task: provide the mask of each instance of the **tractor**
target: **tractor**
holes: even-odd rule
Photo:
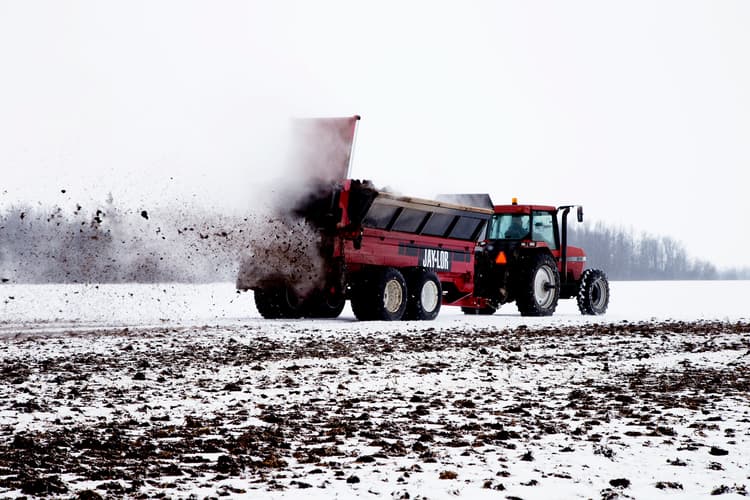
[[[478,242],[476,249],[475,284],[472,304],[461,305],[465,314],[492,314],[503,304],[515,301],[518,311],[525,316],[548,316],[554,313],[559,299],[576,298],[580,312],[585,315],[599,315],[606,312],[610,295],[609,284],[605,273],[598,269],[585,269],[586,255],[582,248],[567,245],[568,234],[567,219],[571,209],[576,208],[578,223],[583,221],[583,210],[581,206],[571,205],[557,207],[542,205],[519,205],[515,197],[510,205],[495,205],[484,239]]]

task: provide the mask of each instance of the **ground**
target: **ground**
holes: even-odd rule
[[[746,496],[750,478],[747,454],[750,444],[750,323],[742,320],[630,320],[602,318],[579,323],[506,321],[500,316],[460,322],[375,323],[248,320],[240,324],[136,326],[35,330],[37,325],[6,329],[0,350],[0,497],[57,496],[62,498],[149,497],[344,498],[656,498],[668,496]]]

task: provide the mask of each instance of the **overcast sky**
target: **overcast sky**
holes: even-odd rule
[[[129,203],[189,200],[229,209],[248,206],[258,183],[274,177],[281,150],[276,131],[289,116],[361,115],[352,174],[412,195],[429,196],[441,192],[489,192],[497,204],[516,196],[523,202],[584,205],[588,224],[595,220],[682,240],[691,256],[713,261],[720,266],[750,266],[747,180],[750,147],[750,1],[646,1],[326,2],[60,1],[0,0],[0,192],[3,200],[67,204],[90,198],[102,200],[108,191]]]

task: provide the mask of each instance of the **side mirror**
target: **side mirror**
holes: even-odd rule
[[[577,209],[577,219],[579,223],[582,222],[583,222],[583,208],[582,206],[578,206]]]

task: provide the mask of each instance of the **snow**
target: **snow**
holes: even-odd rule
[[[229,283],[198,285],[160,284],[7,285],[0,287],[0,332],[7,334],[21,330],[47,331],[51,329],[90,328],[120,326],[182,325],[186,326],[207,324],[236,325],[256,322],[259,317],[252,300],[252,292],[240,293]],[[581,317],[574,300],[561,300],[553,318],[520,318],[514,304],[503,306],[494,316],[466,318],[457,307],[444,307],[436,321],[429,323],[429,327],[462,325],[497,326],[501,320],[507,326],[525,325],[574,324],[597,322],[715,319],[729,321],[750,318],[746,297],[750,296],[750,281],[633,281],[610,283],[612,297],[608,313],[600,317]],[[336,321],[300,321],[295,324],[314,324],[333,328],[369,328],[361,323],[347,325],[355,319],[348,305]],[[389,328],[413,328],[415,323],[389,324]],[[277,324],[262,320],[262,325]],[[375,328],[382,328],[379,322]]]
[[[136,461],[98,455],[94,449],[65,455],[79,466],[61,473],[39,467],[40,478],[56,474],[67,487],[65,498],[90,488],[101,495],[260,498],[524,498],[696,498],[722,492],[724,498],[743,497],[750,482],[750,431],[748,281],[709,282],[613,282],[609,313],[601,317],[581,317],[573,300],[562,301],[552,318],[525,318],[510,304],[491,317],[465,316],[456,308],[445,308],[433,322],[356,322],[348,306],[338,320],[267,321],[258,317],[250,293],[237,294],[232,284],[188,285],[5,285],[0,288],[0,452],[34,453],[33,446],[13,451],[10,443],[24,436],[39,444],[57,437],[70,444],[89,431],[103,441],[117,427],[130,444],[152,443],[161,455],[143,450],[141,473]],[[23,496],[15,470],[0,453],[0,498]],[[110,460],[116,460],[124,475],[94,479],[90,473]],[[280,431],[280,444],[254,433]],[[66,449],[39,448],[53,460]],[[240,465],[224,470],[218,465],[229,456]],[[276,456],[286,465],[258,465]],[[244,435],[252,444],[233,453]],[[164,472],[168,463],[177,467],[179,474]],[[331,455],[320,454],[325,447],[335,448]]]

